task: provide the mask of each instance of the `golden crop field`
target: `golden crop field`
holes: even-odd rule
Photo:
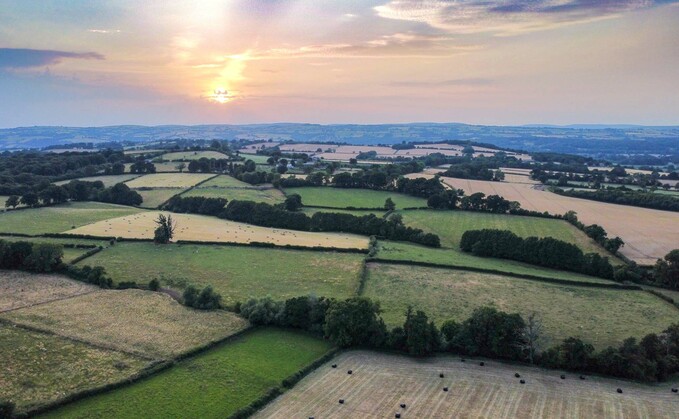
[[[7,311],[79,295],[96,291],[98,287],[81,282],[75,281],[60,275],[35,274],[19,271],[0,270],[0,312]]]
[[[203,311],[186,308],[166,294],[134,289],[126,290],[103,290],[85,295],[3,313],[0,318],[15,323],[45,330],[58,335],[133,354],[150,358],[164,358],[178,355],[191,349],[224,338],[247,327],[247,322],[233,313],[222,311]]]
[[[494,194],[502,196],[511,201],[518,201],[524,209],[539,211],[547,211],[553,214],[563,214],[570,210],[576,211],[580,220],[586,224],[598,224],[605,228],[609,237],[620,236],[625,242],[625,246],[621,249],[621,253],[640,264],[650,265],[673,249],[677,247],[679,235],[679,213],[629,206],[619,205],[563,196],[534,188],[528,184],[469,180],[443,177],[441,181],[452,187],[462,189],[468,194],[482,192],[488,195]]]
[[[127,186],[133,189],[138,188],[188,188],[215,176],[214,174],[190,173],[155,173],[145,175],[126,182]]]
[[[73,180],[86,181],[90,182],[101,181],[105,187],[109,187],[113,186],[118,183],[123,183],[133,179],[142,175],[138,174],[124,174],[120,175],[106,175],[102,176],[86,177],[55,182],[56,185],[62,185],[67,184]]]
[[[397,412],[404,418],[557,418],[676,418],[679,404],[676,394],[670,392],[671,385],[651,386],[616,380],[588,376],[581,381],[576,374],[566,372],[566,379],[560,379],[560,372],[483,360],[486,366],[480,366],[477,361],[460,362],[459,358],[444,356],[422,359],[365,351],[351,351],[344,353],[320,367],[287,392],[273,401],[253,417],[258,418],[279,418],[306,417],[329,418],[393,418]],[[526,384],[520,384],[514,373],[519,373]],[[616,392],[617,388],[623,389],[622,395]],[[331,364],[337,364],[337,368],[331,368]]]
[[[349,234],[309,232],[255,226],[212,217],[192,214],[171,214],[177,225],[174,240],[244,243],[259,242],[270,243],[281,246],[288,245],[311,247],[329,247],[359,249],[368,248],[368,237]],[[163,212],[149,211],[129,216],[110,219],[98,222],[67,231],[72,234],[80,234],[105,237],[114,237],[152,239],[156,225],[154,221]]]

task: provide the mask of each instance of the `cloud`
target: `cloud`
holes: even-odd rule
[[[41,67],[60,63],[64,59],[88,59],[103,60],[105,56],[93,52],[79,53],[63,51],[49,50],[21,49],[9,48],[0,48],[0,69],[13,69]]]
[[[568,24],[580,23],[615,17],[623,13],[669,3],[676,3],[678,0],[510,0],[498,1],[476,0],[392,0],[385,4],[374,8],[379,17],[391,19],[425,23],[434,28],[457,34],[490,33],[501,35],[510,35],[518,33],[547,29]]]
[[[434,87],[457,86],[481,86],[493,84],[493,79],[481,78],[460,78],[458,79],[451,79],[436,81],[397,81],[388,83],[389,86],[400,87]]]
[[[87,31],[91,33],[103,34],[120,33],[121,33],[121,30],[119,29],[88,29]]]

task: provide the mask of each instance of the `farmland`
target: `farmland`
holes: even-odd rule
[[[621,249],[621,253],[640,264],[652,264],[677,246],[677,237],[679,237],[679,213],[605,203],[562,196],[550,192],[533,189],[530,185],[448,178],[441,178],[444,182],[456,188],[464,189],[467,194],[482,192],[487,195],[496,194],[512,201],[518,201],[524,209],[539,211],[547,211],[554,214],[563,214],[570,210],[576,211],[579,219],[586,224],[598,224],[605,228],[610,237],[619,236],[626,242],[625,246]]]
[[[368,237],[348,234],[308,232],[282,229],[272,229],[220,219],[215,217],[187,214],[171,214],[177,225],[177,229],[175,233],[175,240],[215,242],[248,243],[254,242],[269,243],[281,246],[289,245],[309,247],[331,247],[349,249],[366,249],[368,244]],[[139,214],[101,221],[69,231],[69,233],[106,237],[116,237],[146,239],[153,239],[154,221],[161,212],[150,211]]]
[[[144,416],[150,418],[184,417],[219,418],[227,417],[265,394],[269,389],[279,386],[282,380],[320,357],[331,349],[328,343],[301,333],[271,329],[260,329],[248,333],[225,345],[221,345],[195,357],[181,362],[166,371],[122,389],[86,399],[50,413],[43,417],[67,417],[72,418],[103,417],[134,418],[144,411]]]
[[[172,196],[180,194],[186,189],[183,188],[158,188],[154,189],[138,189],[135,191],[143,197],[143,201],[140,207],[151,209],[155,209],[157,208],[171,198]]]
[[[56,336],[27,330],[2,323],[0,323],[0,399],[12,399],[17,405],[18,409],[23,410],[61,399],[72,393],[115,382],[127,378],[146,366],[148,361],[124,353],[100,349]]]
[[[114,291],[102,290],[73,298],[63,299],[32,307],[28,307],[1,314],[1,319],[51,332],[63,336],[148,358],[162,358],[178,355],[191,349],[228,336],[244,328],[247,323],[232,313],[220,311],[199,311],[186,308],[165,294],[139,290]]]
[[[60,275],[51,275],[43,274],[39,275],[16,271],[0,270],[0,313],[3,312],[33,305],[93,292],[100,288],[72,280]]]
[[[227,179],[216,179],[217,181],[213,182],[214,179],[208,181],[198,187],[192,189],[183,194],[182,197],[188,197],[197,196],[213,198],[223,198],[230,201],[235,200],[261,202],[272,204],[280,203],[284,201],[285,197],[280,190],[269,187],[256,187],[246,184],[246,187],[236,186],[216,186],[220,184],[227,184],[239,182],[235,179],[224,176],[218,177]]]
[[[66,204],[30,209],[17,210],[0,213],[0,233],[19,233],[32,235],[44,233],[58,233],[99,221],[138,213],[143,210],[135,208],[110,204],[90,202],[74,202]]]
[[[178,161],[182,161],[197,160],[202,158],[215,159],[225,159],[229,157],[221,152],[213,151],[183,151],[181,152],[175,152],[163,154],[160,158],[160,160],[173,162]]]
[[[286,195],[299,194],[302,198],[303,205],[314,206],[320,206],[338,208],[383,208],[387,198],[391,198],[398,209],[414,207],[426,207],[426,200],[402,194],[382,191],[377,191],[361,189],[350,189],[323,187],[304,187],[300,188],[289,188],[285,189]]]
[[[63,185],[68,183],[73,180],[86,181],[90,182],[101,181],[104,185],[104,187],[109,187],[113,186],[118,183],[123,183],[138,177],[141,176],[138,174],[124,174],[120,175],[109,175],[89,177],[80,178],[61,181],[54,183],[57,185]]]
[[[491,305],[503,311],[520,313],[524,318],[533,311],[541,316],[550,345],[572,336],[579,337],[600,349],[610,345],[620,344],[625,338],[632,336],[641,337],[650,332],[659,332],[677,320],[678,309],[647,292],[559,285],[489,274],[442,269],[406,266],[370,264],[364,295],[380,301],[384,312],[383,316],[388,325],[402,324],[407,305],[426,311],[429,316],[439,324],[446,320],[464,321],[477,307]]]
[[[157,173],[153,174],[148,174],[134,179],[126,183],[131,189],[144,188],[188,188],[215,176],[214,174],[184,173]]]
[[[162,284],[179,287],[193,283],[201,286],[212,285],[223,297],[225,304],[232,304],[238,301],[242,302],[251,297],[262,297],[270,295],[278,300],[295,296],[314,294],[318,296],[345,298],[353,295],[357,287],[363,255],[327,252],[318,252],[233,246],[203,245],[175,245],[157,246],[150,243],[119,243],[81,262],[95,266],[103,266],[115,281],[144,281],[160,277]]]
[[[450,417],[453,412],[460,417],[517,418],[572,417],[590,418],[601,417],[636,417],[675,418],[677,406],[676,395],[668,391],[669,386],[654,387],[622,381],[592,377],[583,381],[570,374],[562,381],[557,372],[521,366],[515,366],[489,361],[482,368],[475,362],[462,363],[456,358],[445,356],[427,359],[417,359],[365,351],[350,351],[342,354],[310,374],[291,390],[278,398],[257,414],[256,418],[314,417],[327,418],[354,417],[393,417],[397,411],[405,417]],[[527,382],[522,386],[514,375],[518,371]],[[329,367],[330,362],[338,364],[339,368],[335,369]],[[623,395],[615,392],[620,386],[624,389]],[[353,369],[354,374],[346,375],[346,369]],[[338,399],[346,399],[343,405],[338,404]],[[401,409],[399,403],[406,403],[406,409]],[[450,391],[442,392],[444,386],[449,387]],[[443,373],[445,378],[439,378],[438,373]]]

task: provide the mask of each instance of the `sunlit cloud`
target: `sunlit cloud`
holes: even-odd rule
[[[88,29],[87,31],[91,33],[104,34],[108,34],[121,33],[121,30],[119,29]]]
[[[14,69],[38,67],[43,67],[60,63],[63,59],[103,60],[104,56],[94,52],[79,53],[66,51],[26,49],[18,48],[0,48],[0,69]]]

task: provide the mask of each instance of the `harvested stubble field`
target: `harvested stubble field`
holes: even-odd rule
[[[598,418],[602,417],[629,418],[675,418],[679,402],[667,385],[657,387],[609,379],[590,377],[583,381],[573,374],[567,374],[567,379],[561,381],[558,371],[510,365],[489,361],[482,367],[476,362],[461,363],[458,358],[444,356],[422,359],[364,351],[352,351],[341,354],[306,377],[291,390],[279,397],[254,416],[260,418],[316,417],[321,418],[389,418],[400,412],[404,418],[447,418],[451,417],[488,418]],[[514,375],[519,372],[527,384],[521,385]],[[338,369],[330,368],[331,363],[338,363]],[[616,392],[618,386],[624,390],[623,395]],[[353,369],[353,375],[345,374],[348,369]],[[338,404],[338,399],[345,399],[345,404]],[[407,404],[405,409],[400,408],[401,403]],[[449,388],[448,392],[441,391],[445,386]],[[445,378],[439,378],[439,373],[443,373]]]
[[[121,175],[109,175],[89,177],[85,177],[76,179],[60,181],[54,183],[57,185],[63,185],[75,180],[91,182],[100,181],[104,184],[105,187],[109,187],[113,186],[118,183],[123,183],[138,177],[142,175],[136,174],[123,174]]]
[[[172,196],[180,194],[186,189],[184,188],[159,188],[155,189],[142,190],[138,189],[135,191],[143,197],[143,201],[140,207],[151,209],[155,209],[157,208],[171,198]]]
[[[155,173],[145,175],[126,182],[127,186],[133,189],[140,188],[188,188],[215,176],[214,174],[190,173]]]
[[[433,248],[402,242],[380,241],[378,245],[377,257],[381,259],[400,261],[410,261],[449,265],[456,267],[483,269],[493,270],[521,275],[528,275],[589,283],[613,284],[613,282],[609,280],[571,272],[545,268],[511,260],[479,257],[463,252],[458,249],[438,248]]]
[[[125,206],[92,202],[74,202],[54,206],[19,210],[0,213],[0,233],[18,233],[35,235],[45,233],[70,232],[73,226],[78,227],[99,221],[138,213],[144,210]]]
[[[182,197],[192,197],[196,196],[212,198],[223,198],[229,201],[233,200],[262,202],[274,205],[284,201],[285,197],[280,190],[272,188],[263,188],[249,187],[245,188],[239,187],[212,187],[201,185],[200,187],[194,188],[182,194]]]
[[[62,336],[152,359],[172,357],[198,347],[234,334],[247,326],[247,322],[234,314],[223,311],[202,311],[186,308],[166,294],[133,289],[120,291],[103,290],[71,298],[3,313],[1,319],[51,332]]]
[[[393,192],[378,191],[363,189],[352,189],[325,187],[303,187],[299,188],[285,188],[286,195],[299,194],[302,198],[303,205],[339,208],[346,208],[350,207],[359,208],[383,208],[387,198],[391,198],[398,208],[419,207],[427,207],[425,199],[410,196]]]
[[[610,345],[617,345],[630,336],[640,338],[651,332],[659,333],[677,320],[679,310],[672,305],[644,291],[593,288],[577,286],[566,286],[497,275],[423,267],[376,264],[369,264],[364,295],[380,301],[385,321],[392,326],[402,324],[408,305],[424,311],[438,324],[448,320],[464,321],[478,307],[490,305],[507,312],[518,312],[525,318],[533,311],[541,316],[549,346],[571,336],[580,338],[600,349]]]
[[[259,242],[270,243],[282,246],[289,245],[312,247],[318,246],[351,249],[365,249],[368,245],[368,237],[348,234],[309,232],[262,227],[225,220],[214,217],[191,214],[171,214],[177,225],[174,240],[244,243]],[[158,214],[169,214],[163,212],[150,211],[129,216],[111,219],[91,224],[68,232],[74,234],[80,234],[105,237],[116,237],[146,239],[153,239],[155,224]]]
[[[147,365],[148,361],[121,352],[99,349],[86,344],[76,342],[53,335],[31,331],[5,324],[0,324],[0,399],[11,400],[15,402],[19,411],[21,411],[63,398],[72,393],[122,380],[136,373]]]
[[[202,158],[215,159],[228,159],[228,156],[220,152],[214,151],[183,151],[181,152],[175,152],[163,154],[160,158],[164,161],[180,161],[197,160]]]
[[[329,297],[346,298],[353,295],[358,286],[360,272],[364,255],[358,254],[259,248],[238,246],[200,245],[155,245],[151,243],[119,243],[79,263],[95,266],[103,266],[115,281],[147,281],[153,278],[161,278],[164,285],[180,288],[188,284],[195,284],[200,286],[211,285],[221,294],[225,304],[233,304],[238,301],[244,302],[251,297],[261,298],[268,295],[280,299],[312,294]]]
[[[497,194],[511,201],[518,201],[524,209],[557,214],[563,214],[570,210],[576,211],[580,220],[586,224],[598,224],[605,228],[610,237],[620,236],[626,243],[621,250],[622,254],[638,263],[650,265],[676,247],[679,234],[679,213],[606,203],[562,196],[553,193],[532,188],[531,185],[484,181],[466,180],[446,177],[442,179],[444,183],[456,188],[464,189],[467,194],[482,192],[487,195]]]
[[[463,233],[469,230],[482,229],[492,229],[509,230],[521,237],[535,236],[540,237],[551,237],[577,245],[584,253],[595,252],[608,257],[614,263],[622,263],[620,261],[575,227],[564,220],[501,214],[495,214],[467,211],[443,211],[424,210],[420,211],[402,211],[404,224],[414,227],[439,235],[442,246],[452,248],[459,252],[459,244]]]
[[[71,297],[96,291],[98,287],[69,279],[60,275],[35,274],[19,271],[0,270],[0,312],[7,311]]]
[[[145,418],[225,418],[262,396],[270,389],[279,386],[282,380],[316,360],[331,349],[327,342],[298,332],[274,329],[258,329],[200,355],[186,360],[159,374],[129,386],[71,404],[47,414],[42,417],[67,418],[138,418],[142,411]]]

